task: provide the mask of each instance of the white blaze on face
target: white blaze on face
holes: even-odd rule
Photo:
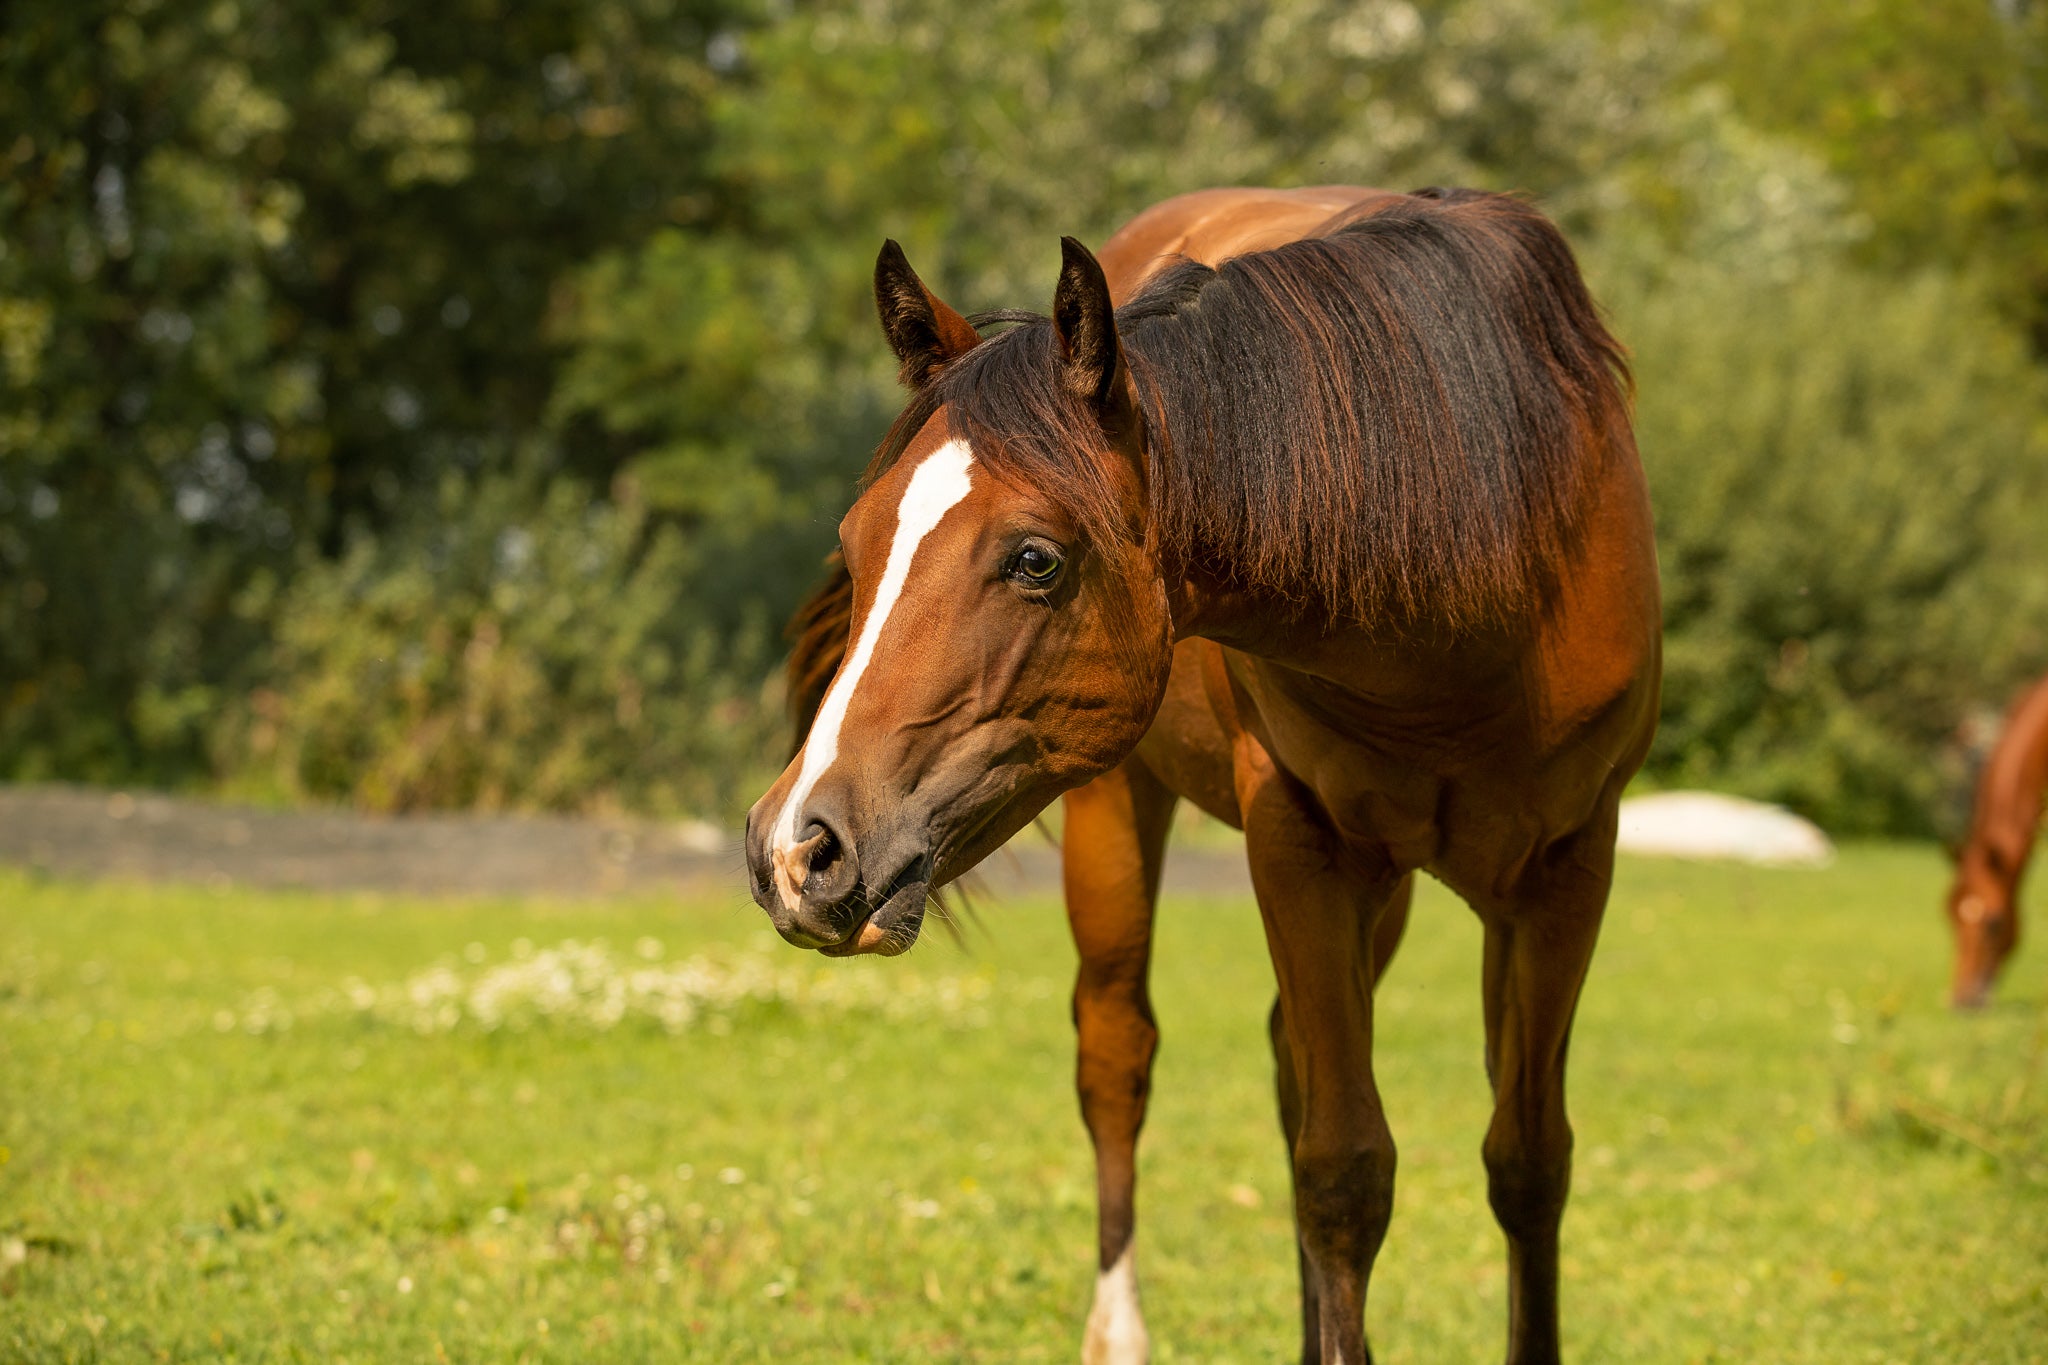
[[[839,736],[852,696],[871,660],[881,634],[906,583],[918,545],[970,491],[973,455],[967,442],[957,439],[946,442],[920,463],[911,476],[898,509],[896,528],[884,572],[860,633],[821,704],[804,745],[800,769],[769,840],[778,890],[785,904],[794,910],[801,894],[801,878],[792,876],[792,849],[797,842],[798,822],[809,794],[837,757]]]
[[[1149,1337],[1139,1304],[1133,1245],[1128,1242],[1112,1266],[1099,1272],[1094,1299],[1085,1329],[1082,1355],[1083,1365],[1145,1365],[1149,1358]]]

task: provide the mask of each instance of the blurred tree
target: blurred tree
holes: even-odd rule
[[[890,235],[959,307],[1045,306],[1062,233],[1097,241],[1146,203],[1208,183],[1465,183],[1533,191],[1574,236],[1639,357],[1642,441],[1657,497],[1670,595],[1672,676],[1657,772],[1786,798],[1842,827],[1912,826],[1940,734],[2043,656],[2048,549],[2024,524],[2039,504],[2045,393],[2009,322],[2048,317],[2039,7],[1991,0],[1866,0],[1824,8],[1573,0],[1103,0],[815,0],[455,0],[443,7],[297,0],[14,0],[0,21],[0,775],[179,781],[224,774],[259,789],[391,805],[729,802],[766,713],[764,635],[814,576],[862,461],[900,402],[867,296],[875,248]],[[553,590],[503,557],[538,542]]]
[[[108,6],[17,0],[0,16],[0,161],[0,395],[0,769],[22,775],[173,778],[200,763],[208,717],[260,640],[226,605],[246,575],[314,542],[332,553],[352,519],[377,526],[448,468],[501,464],[538,430],[557,355],[542,326],[560,277],[605,242],[640,236],[662,221],[714,218],[718,200],[705,177],[705,111],[733,7],[722,0],[460,0],[437,6],[214,0],[140,0]],[[608,476],[620,453],[593,443],[574,451],[583,473]]]
[[[1669,103],[1665,115],[1683,126],[1668,173],[1687,182],[1695,201],[1681,215],[1608,230],[1588,253],[1589,274],[1632,350],[1638,383],[1637,433],[1656,509],[1667,628],[1663,717],[1648,769],[1654,781],[1740,792],[1790,804],[1840,832],[1930,832],[1959,774],[1946,760],[1958,727],[2048,661],[2048,545],[2037,529],[2048,498],[2048,380],[1979,274],[1926,268],[1902,276],[1867,258],[1868,218],[1817,148],[1761,132],[1740,118],[1725,91],[1710,85]]]
[[[1896,282],[1821,260],[1796,279],[1721,262],[1675,262],[1610,291],[1635,352],[1639,383],[1638,432],[1656,508],[1665,599],[1667,683],[1651,769],[1660,781],[1738,792],[1787,803],[1838,830],[1928,832],[1948,776],[1934,760],[1961,719],[2048,659],[2048,575],[2044,575],[2040,509],[2048,504],[2048,386],[2019,337],[1967,288],[1938,273]]]
[[[1743,117],[1761,128],[1797,136],[1817,149],[1851,188],[1855,207],[1871,224],[1863,258],[1887,271],[1933,265],[1986,277],[1998,288],[2002,309],[2031,329],[2037,350],[2048,355],[2048,8],[2028,0],[1868,0],[1820,5],[1789,5],[1762,0],[1725,0],[1693,11],[1715,44],[1699,75],[1726,87]]]
[[[732,38],[733,75],[711,100],[712,175],[733,191],[728,220],[672,226],[602,256],[567,295],[553,334],[571,353],[551,409],[557,424],[637,453],[632,469],[651,506],[720,539],[701,585],[713,604],[769,603],[780,616],[816,572],[863,461],[901,401],[870,304],[869,279],[881,240],[899,237],[930,284],[965,309],[1047,305],[1063,233],[1098,241],[1147,204],[1189,188],[1228,183],[1482,183],[1544,191],[1552,209],[1587,229],[1637,202],[1678,123],[1648,116],[1680,56],[1678,30],[1656,14],[1622,51],[1593,26],[1532,0],[1474,0],[1419,6],[1400,0],[1281,0],[1250,8],[1220,0],[1094,4],[1023,0],[969,7],[932,0],[828,0]]]
[[[676,604],[675,583],[693,578],[695,547],[673,526],[650,528],[639,499],[598,500],[575,482],[517,469],[502,474],[445,474],[439,491],[412,504],[382,535],[357,534],[339,558],[309,563],[284,583],[260,575],[244,595],[241,608],[275,624],[270,685],[257,689],[217,736],[238,791],[261,797],[338,799],[381,812],[437,807],[723,812],[743,805],[779,747],[780,708],[761,705],[757,680],[772,660],[766,623],[755,619],[737,645]]]

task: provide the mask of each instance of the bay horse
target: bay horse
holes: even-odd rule
[[[1148,209],[1094,254],[1067,237],[1049,318],[1014,311],[964,318],[924,286],[893,242],[883,246],[874,278],[880,318],[910,394],[841,525],[838,573],[800,615],[790,678],[804,743],[747,818],[752,893],[787,942],[831,955],[904,952],[917,939],[931,889],[960,876],[1064,793],[1063,880],[1080,966],[1073,996],[1079,1097],[1098,1171],[1099,1272],[1081,1355],[1091,1365],[1134,1365],[1149,1356],[1133,1259],[1135,1152],[1158,1034],[1147,987],[1154,908],[1171,813],[1182,798],[1242,831],[1279,992],[1269,1023],[1297,1227],[1305,1362],[1363,1362],[1366,1282],[1390,1216],[1396,1153],[1372,1075],[1373,987],[1400,938],[1418,869],[1451,885],[1482,919],[1485,1061],[1496,1103],[1481,1151],[1510,1269],[1508,1360],[1526,1365],[1559,1358],[1558,1242],[1573,1145],[1563,1097],[1567,1038],[1609,890],[1619,794],[1644,757],[1658,713],[1660,606],[1649,506],[1629,423],[1627,370],[1556,227],[1521,199],[1466,190],[1325,189],[1201,191]]]
[[[1979,1009],[1986,1001],[1995,977],[2019,942],[2019,893],[2033,850],[2048,790],[2048,675],[2020,695],[2011,708],[1979,780],[1969,830],[1956,858],[1956,871],[1945,906],[1957,945],[1950,1000],[1957,1009]]]

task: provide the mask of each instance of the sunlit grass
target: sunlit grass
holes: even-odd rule
[[[940,940],[897,962],[836,964],[829,992],[751,997],[668,1028],[658,1013],[419,1028],[415,1016],[347,1005],[350,978],[374,994],[446,970],[468,984],[531,944],[607,941],[620,972],[696,958],[740,972],[817,972],[738,902],[504,903],[68,885],[0,873],[0,1360],[1067,1360],[1075,1357],[1092,1271],[1092,1167],[1071,1099],[1065,923],[1051,901],[987,906],[967,956]],[[1946,953],[1934,853],[1878,847],[1818,873],[1627,863],[1573,1049],[1579,1161],[1567,1234],[1567,1345],[1578,1360],[2037,1362],[2048,1344],[2048,1080],[2043,1061],[2048,953],[2029,943],[1992,1011],[1960,1019],[1940,1007]],[[1275,1361],[1294,1349],[1293,1265],[1263,1026],[1271,980],[1250,902],[1178,900],[1164,907],[1156,973],[1164,1042],[1141,1190],[1141,1255],[1157,1360]],[[1476,1154],[1487,1111],[1477,1026],[1477,934],[1468,914],[1430,887],[1382,999],[1381,1078],[1401,1152],[1399,1209],[1376,1279],[1370,1317],[1381,1360],[1419,1363],[1497,1357],[1505,1284]]]

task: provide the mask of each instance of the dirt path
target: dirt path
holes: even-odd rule
[[[218,804],[155,794],[43,785],[0,787],[0,862],[70,876],[325,889],[370,889],[429,894],[543,894],[577,896],[666,889],[705,891],[723,887],[743,896],[745,881],[739,834],[703,824],[538,816],[429,815],[378,818],[340,810],[271,810]],[[1043,837],[1027,832],[978,873],[993,894],[1053,891],[1059,887],[1058,854]],[[1226,892],[1249,888],[1240,851],[1200,846],[1171,854],[1164,878],[1168,890]]]

